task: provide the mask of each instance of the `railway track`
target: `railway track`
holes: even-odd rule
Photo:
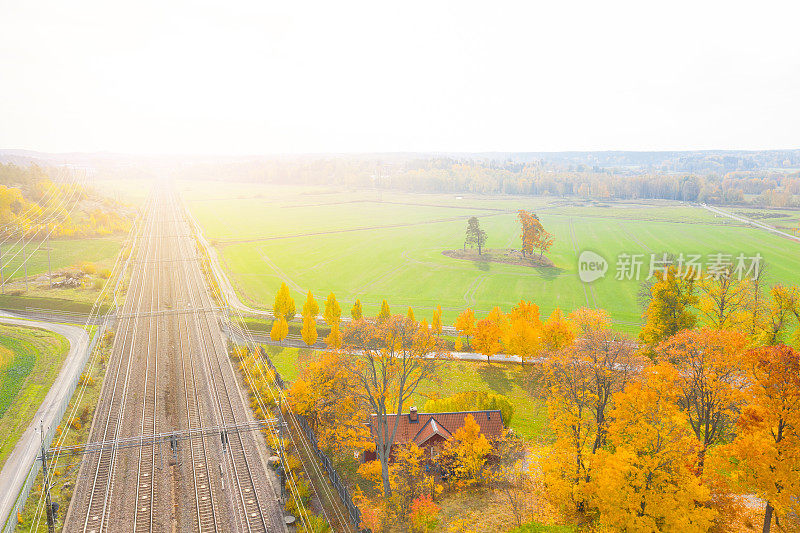
[[[283,527],[282,513],[275,511],[276,505],[265,505],[264,500],[270,498],[269,492],[262,482],[264,478],[257,475],[258,466],[261,462],[252,434],[237,432],[233,435],[225,435],[222,440],[226,456],[227,476],[230,480],[231,489],[235,492],[234,505],[237,522],[241,531],[256,532],[276,531]],[[215,399],[220,425],[233,425],[247,420],[247,411],[237,411],[234,406],[243,402],[227,352],[222,340],[220,329],[216,317],[207,313],[196,311],[194,324],[203,354]],[[213,307],[211,296],[205,288],[205,283],[198,264],[182,262],[189,298],[189,304],[195,310]],[[182,237],[180,247],[185,254],[196,253],[194,238]],[[178,205],[173,198],[173,212],[178,212]],[[183,221],[185,233],[189,232],[188,223]],[[271,497],[276,499],[273,491]]]
[[[252,421],[252,415],[238,384],[222,335],[211,297],[201,272],[194,237],[171,190],[158,190],[151,198],[141,231],[131,252],[132,269],[128,291],[117,323],[115,341],[90,435],[89,442],[109,442],[172,432],[219,427]],[[83,460],[63,531],[90,533],[113,531],[211,531],[285,532],[282,508],[265,462],[266,447],[260,434],[237,431],[228,435],[211,433],[187,440],[122,448],[113,445],[87,455]]]

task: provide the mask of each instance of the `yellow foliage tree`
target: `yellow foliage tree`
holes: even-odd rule
[[[464,486],[472,486],[484,483],[488,477],[487,462],[493,447],[486,437],[482,434],[479,426],[472,415],[468,414],[464,421],[464,425],[458,429],[446,446],[441,455],[441,461],[445,468],[451,471],[457,484]]]
[[[598,511],[601,524],[614,530],[635,533],[670,532],[678,533],[707,532],[714,520],[715,511],[701,504],[709,499],[709,491],[695,474],[692,460],[698,444],[685,416],[676,403],[676,372],[671,366],[664,364],[647,369],[644,381],[630,383],[624,391],[616,396],[609,432],[610,448],[599,450],[594,459],[593,478],[583,488]]]
[[[656,352],[659,360],[670,362],[677,368],[676,383],[678,390],[678,404],[685,412],[700,444],[698,463],[698,475],[702,474],[707,450],[713,445],[732,437],[735,422],[743,399],[740,389],[745,380],[741,365],[741,359],[745,352],[747,341],[743,334],[736,331],[704,328],[699,330],[683,330],[660,345]]]
[[[573,343],[575,338],[575,334],[570,324],[565,318],[560,308],[556,308],[547,320],[543,323],[541,338],[543,347],[549,351],[554,352],[565,348]]]
[[[541,346],[542,329],[543,325],[540,319],[538,306],[529,302],[522,301],[508,314],[509,322],[504,341],[508,353],[518,355],[521,359],[522,364],[539,353]]]
[[[468,308],[458,316],[454,324],[455,329],[462,335],[464,335],[469,343],[469,338],[473,333],[475,322],[475,315],[473,310]]]
[[[383,321],[388,320],[391,316],[390,308],[385,298],[382,302],[381,307],[379,313],[377,317],[379,321]]]
[[[442,322],[441,318],[442,312],[441,305],[438,305],[436,309],[434,310],[431,325],[432,330],[437,336],[442,334]]]
[[[353,320],[360,320],[363,316],[362,303],[361,305],[360,299],[357,299],[354,304],[352,308],[350,313]]]
[[[272,327],[270,333],[270,337],[273,341],[280,342],[285,339],[288,334],[288,324],[285,318],[282,316],[273,322]]]
[[[738,483],[746,490],[754,492],[767,502],[764,515],[763,532],[770,532],[773,516],[777,517],[800,512],[800,505],[797,498],[800,493],[800,352],[784,345],[754,349],[744,358],[750,380],[746,391],[748,403],[738,422],[738,435],[729,448]]]
[[[340,348],[342,343],[342,337],[339,324],[335,323],[331,327],[329,335],[325,339],[326,344],[329,348],[333,349]]]
[[[280,288],[276,294],[273,306],[273,314],[275,318],[282,317],[286,320],[292,320],[296,314],[295,304],[288,287],[285,282],[282,282]]]
[[[304,415],[317,436],[320,444],[323,448],[343,455],[352,451],[370,450],[374,448],[368,429],[362,422],[363,407],[356,396],[350,393],[355,384],[352,375],[344,370],[339,354],[326,352],[311,362],[307,368],[303,369],[288,391],[287,398],[295,412]]]
[[[671,266],[656,282],[650,289],[651,298],[645,313],[646,323],[639,334],[639,338],[643,343],[653,346],[665,340],[683,329],[694,327],[697,318],[692,312],[692,308],[698,301],[696,294],[695,275],[691,272],[685,276],[679,273],[676,267]]]
[[[303,319],[301,334],[303,341],[309,346],[315,345],[318,336],[315,319],[311,316],[304,316]]]

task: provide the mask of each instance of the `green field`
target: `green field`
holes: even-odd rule
[[[10,242],[2,246],[3,268],[4,278],[7,282],[22,279],[25,274],[25,268],[21,267],[24,257],[28,256],[28,266],[27,271],[30,279],[48,272],[48,255],[46,250],[48,246],[52,249],[50,253],[51,268],[53,272],[64,268],[76,266],[80,263],[86,261],[95,263],[99,266],[111,267],[125,238],[117,236],[113,237],[55,240],[46,245],[34,242],[26,246],[23,252],[21,245],[14,245]]]
[[[437,305],[441,305],[448,324],[467,306],[485,315],[495,304],[507,311],[521,299],[534,301],[546,315],[558,307],[568,311],[583,306],[606,308],[620,328],[631,331],[637,328],[642,313],[636,300],[641,281],[649,274],[650,254],[702,254],[704,263],[713,252],[764,256],[772,282],[797,283],[800,279],[800,244],[710,213],[699,207],[671,202],[591,202],[575,198],[445,195],[340,190],[251,184],[195,182],[181,184],[190,208],[216,248],[242,300],[256,307],[269,308],[281,281],[286,281],[300,306],[308,289],[322,299],[333,290],[346,313],[354,300],[360,298],[367,313],[376,314],[382,299],[387,299],[394,313],[413,307],[418,318],[428,317]],[[446,257],[440,252],[462,247],[467,216],[478,216],[488,236],[488,248],[520,248],[515,210],[522,208],[537,212],[546,229],[556,237],[550,255],[557,268],[535,268],[502,264],[473,262]],[[577,275],[577,257],[583,249],[599,253],[610,263],[606,277],[587,286]],[[615,280],[617,258],[620,253],[644,254],[641,280]],[[781,219],[791,220],[791,211]]]
[[[41,329],[0,325],[0,469],[21,434],[30,423],[34,415],[60,370],[61,365],[69,350],[69,342],[61,336]]]
[[[549,434],[546,405],[530,393],[536,385],[530,381],[532,375],[527,374],[530,368],[514,364],[506,364],[465,361],[452,361],[441,367],[434,381],[425,381],[413,398],[412,403],[422,409],[427,399],[432,395],[447,397],[459,392],[470,391],[483,391],[501,394],[508,397],[514,406],[515,412],[510,426],[521,435],[530,439],[542,438],[547,439]],[[267,353],[284,379],[290,381],[296,380],[301,367],[308,363],[315,355],[314,350],[265,346]]]

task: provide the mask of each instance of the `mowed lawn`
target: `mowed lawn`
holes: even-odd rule
[[[23,327],[0,325],[0,469],[13,448],[19,437],[32,420],[39,406],[59,372],[63,361],[69,351],[69,343],[64,337],[44,330]]]
[[[517,364],[505,364],[465,361],[450,361],[441,366],[434,380],[424,381],[411,403],[423,411],[426,400],[431,397],[447,397],[460,392],[469,391],[483,391],[501,394],[508,397],[514,406],[515,412],[511,422],[511,428],[528,439],[549,439],[546,403],[530,394],[535,387],[533,380],[535,375],[529,372],[533,369],[530,365],[523,367]],[[309,349],[287,348],[272,346],[265,346],[267,353],[284,379],[290,381],[296,380],[301,369],[317,356],[317,352]]]
[[[48,273],[48,260],[47,247],[53,248],[50,253],[51,266],[53,271],[66,267],[75,266],[84,261],[95,263],[99,266],[111,267],[122,245],[124,238],[119,236],[97,238],[52,240],[48,243],[33,242],[25,246],[25,250],[15,241],[11,241],[1,246],[2,256],[3,275],[5,280],[17,280],[25,276],[25,269],[22,265],[24,257],[28,256],[27,271],[29,278]]]
[[[387,299],[393,312],[400,313],[413,306],[417,317],[429,319],[433,309],[441,304],[447,324],[468,306],[485,315],[496,304],[507,311],[521,299],[535,301],[545,316],[558,307],[568,312],[582,306],[606,308],[622,330],[635,331],[642,315],[636,298],[641,283],[649,273],[650,254],[701,254],[706,262],[710,253],[761,255],[765,258],[772,282],[795,283],[800,282],[800,245],[769,233],[716,216],[699,207],[663,202],[615,203],[588,203],[579,199],[491,197],[374,192],[346,193],[277,187],[273,198],[270,186],[237,184],[220,197],[213,197],[213,185],[193,185],[187,196],[190,208],[218,250],[225,266],[242,299],[256,307],[269,308],[282,280],[288,284],[299,307],[309,289],[321,300],[333,291],[346,314],[355,299],[360,298],[367,314],[376,314],[383,299]],[[557,268],[536,268],[458,260],[442,255],[441,251],[462,247],[467,216],[478,216],[488,237],[487,248],[520,248],[519,228],[514,211],[521,208],[535,211],[556,240],[549,255]],[[577,270],[578,255],[586,249],[600,254],[610,263],[606,277],[591,284],[581,283]],[[641,280],[615,280],[617,257],[621,254],[642,254]]]

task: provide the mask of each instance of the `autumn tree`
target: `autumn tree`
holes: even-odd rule
[[[583,490],[597,509],[601,523],[615,531],[640,532],[706,532],[713,523],[715,511],[701,504],[709,499],[709,491],[694,473],[692,460],[687,460],[687,451],[692,457],[699,445],[676,401],[675,370],[667,364],[648,368],[643,380],[631,382],[622,393],[615,394],[608,434],[609,448],[599,450],[594,461],[593,477]]]
[[[716,329],[740,329],[746,327],[752,316],[752,307],[755,303],[751,289],[752,281],[748,279],[739,279],[734,273],[732,268],[727,268],[715,276],[708,276],[699,281],[697,285],[698,293],[697,309],[700,323]]]
[[[520,234],[522,245],[521,249],[523,256],[528,255],[532,255],[539,234],[542,229],[541,223],[536,215],[524,210],[519,210],[517,215],[521,228],[521,234]]]
[[[543,324],[541,338],[542,346],[550,352],[554,352],[562,349],[572,344],[575,338],[575,333],[572,326],[564,316],[560,308],[556,308],[553,312]]]
[[[524,465],[526,453],[525,445],[521,438],[507,430],[503,436],[493,443],[493,454],[494,458],[490,466],[489,482],[494,491],[500,494],[510,507],[518,528],[521,527],[525,518],[525,502],[530,496],[530,475]]]
[[[378,321],[383,321],[388,320],[391,316],[390,308],[385,298],[382,302],[381,307],[379,313],[377,317]]]
[[[442,312],[441,305],[438,305],[436,309],[434,309],[431,325],[432,330],[437,336],[441,335],[442,331],[442,323],[441,318]]]
[[[487,481],[488,471],[487,466],[489,455],[492,450],[492,445],[481,431],[480,427],[472,414],[467,414],[464,420],[464,425],[453,434],[453,438],[446,442],[439,459],[444,469],[451,474],[451,479],[455,480],[456,484],[463,487],[468,487],[482,484]]]
[[[361,305],[360,299],[357,299],[352,307],[350,312],[352,320],[360,320],[363,316],[362,303]]]
[[[408,512],[420,498],[429,498],[435,495],[438,489],[432,476],[426,474],[424,467],[424,452],[413,441],[396,447],[393,459],[389,466],[389,480],[392,494],[388,501],[388,510],[394,522],[407,524],[423,517]],[[378,491],[382,491],[383,487],[380,464],[376,460],[361,466],[358,471],[364,478],[373,483]]]
[[[520,301],[516,307],[508,314],[508,328],[505,338],[505,343],[508,353],[518,355],[523,365],[541,350],[541,341],[543,325],[540,318],[538,306],[530,302]]]
[[[285,339],[288,334],[288,324],[286,320],[282,315],[276,320],[274,320],[271,329],[270,333],[270,337],[273,341],[280,342]]]
[[[323,317],[327,324],[332,328],[339,325],[341,318],[341,309],[334,294],[330,293],[327,298],[323,315]]]
[[[677,371],[675,380],[678,404],[686,415],[700,445],[698,459],[698,475],[702,474],[707,450],[712,446],[730,438],[742,401],[740,389],[743,379],[740,363],[748,342],[742,334],[736,331],[703,328],[699,330],[683,330],[660,345],[656,351],[658,359],[674,365]]]
[[[503,348],[502,342],[505,330],[505,326],[506,320],[499,307],[495,307],[485,319],[478,321],[474,328],[473,346],[477,352],[487,356],[487,362],[491,364],[491,356],[501,352]]]
[[[371,449],[372,444],[368,430],[363,423],[363,406],[358,402],[358,397],[349,392],[357,385],[352,375],[344,370],[340,354],[333,352],[325,352],[303,369],[288,391],[287,398],[294,412],[303,415],[317,436],[321,447],[340,454]]]
[[[288,287],[285,282],[282,282],[280,288],[276,294],[273,306],[273,316],[277,319],[280,315],[287,320],[292,320],[296,314],[295,304]]]
[[[543,229],[539,231],[534,242],[534,247],[539,250],[540,254],[541,259],[545,253],[547,253],[554,243],[554,239],[553,235]]]
[[[487,237],[486,233],[480,227],[478,218],[473,216],[469,218],[466,230],[464,246],[464,250],[468,246],[471,248],[477,247],[480,256],[482,253],[482,249],[486,241]]]
[[[770,298],[758,319],[753,336],[754,342],[759,345],[770,346],[784,343],[789,345],[793,340],[795,345],[800,346],[800,287],[794,286],[787,286],[779,284],[772,287],[770,291]]]
[[[409,306],[407,310],[406,318],[412,322],[412,323],[416,322],[414,314],[413,309]]]
[[[763,528],[764,533],[770,532],[772,522],[793,512],[800,512],[797,497],[800,492],[800,352],[785,345],[777,345],[750,350],[744,359],[748,374],[747,403],[738,422],[738,435],[730,446],[731,463],[736,470],[736,478],[741,486],[767,502],[764,515]]]
[[[316,321],[312,317],[304,316],[302,322],[301,336],[303,340],[308,346],[312,346],[316,343],[318,336],[316,325]]]
[[[396,436],[403,409],[421,383],[434,377],[437,369],[448,356],[428,328],[422,328],[403,317],[397,316],[374,323],[363,320],[351,322],[344,333],[343,352],[348,354],[342,367],[351,374],[355,382],[352,391],[360,400],[372,410],[371,423],[375,440],[377,460],[380,464],[384,494],[387,500],[391,498],[392,490],[390,485],[389,458]]]
[[[462,335],[464,335],[469,343],[469,337],[474,333],[475,319],[475,315],[473,310],[468,308],[461,313],[457,318],[454,324],[455,329]]]
[[[695,280],[693,275],[681,276],[675,267],[671,266],[666,271],[651,287],[651,298],[645,313],[646,322],[639,335],[639,339],[645,344],[653,346],[682,330],[693,327],[696,322],[696,317],[692,312],[692,308],[698,301],[696,294]]]
[[[302,311],[302,322],[301,337],[308,346],[312,346],[316,342],[318,335],[316,327],[316,317],[320,311],[311,291],[309,291]]]
[[[577,511],[582,513],[587,511],[585,499],[575,490],[592,480],[593,456],[605,445],[608,433],[609,413],[613,407],[613,396],[622,391],[633,378],[637,368],[641,363],[634,355],[633,348],[618,334],[608,329],[591,331],[571,345],[555,353],[546,364],[546,382],[550,393],[547,399],[549,421],[556,438],[546,469],[546,477],[556,500],[563,505],[569,504]]]
[[[611,319],[607,311],[602,309],[594,309],[585,307],[581,307],[571,312],[567,317],[568,322],[572,325],[576,333],[581,336],[587,335],[595,331],[606,330],[610,329],[612,324]]]
[[[315,318],[319,313],[319,307],[315,300],[311,291],[307,292],[307,297],[302,310],[302,316]]]

